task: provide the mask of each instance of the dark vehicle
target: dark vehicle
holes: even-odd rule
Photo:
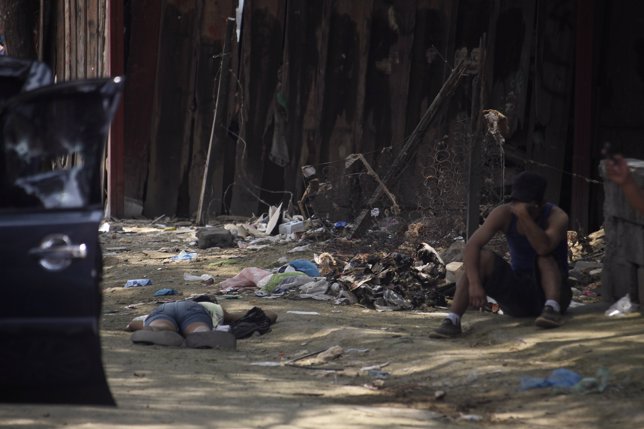
[[[0,80],[5,82],[0,104],[0,281],[2,286],[0,298],[0,402],[60,403],[116,405],[106,382],[102,361],[99,326],[102,300],[101,289],[102,256],[98,239],[98,228],[103,215],[101,167],[107,134],[123,88],[123,78],[84,80],[53,84],[15,91],[15,86],[21,84],[20,76],[28,81],[34,74],[12,74],[13,84],[9,83],[7,70],[0,61]]]

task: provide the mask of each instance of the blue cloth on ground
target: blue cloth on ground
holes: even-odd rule
[[[177,293],[179,292],[174,289],[167,288],[163,288],[158,290],[154,293],[154,296],[161,296],[174,295],[179,294]]]
[[[133,279],[127,280],[126,285],[125,283],[124,288],[138,287],[143,286],[147,286],[152,284],[152,280],[150,279],[142,278],[144,279]]]
[[[521,390],[525,390],[535,388],[553,387],[564,388],[570,388],[576,385],[582,378],[582,376],[571,370],[563,368],[559,368],[552,371],[548,377],[544,378],[526,376],[521,378]]]
[[[291,266],[297,271],[302,272],[306,274],[310,277],[319,277],[320,273],[318,268],[315,263],[308,260],[302,259],[295,259],[287,264]]]

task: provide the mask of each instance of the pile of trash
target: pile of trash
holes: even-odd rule
[[[463,274],[463,254],[464,240],[460,237],[453,238],[450,245],[439,253],[429,244],[423,242],[416,247],[426,232],[414,234],[414,224],[409,225],[410,235],[405,235],[405,245],[391,246],[386,240],[381,242],[373,235],[369,241],[353,240],[346,236],[353,226],[345,222],[327,222],[314,218],[305,219],[301,216],[290,216],[279,205],[258,218],[229,222],[201,228],[183,228],[193,234],[189,245],[204,249],[218,247],[237,247],[249,250],[257,250],[296,241],[297,245],[286,252],[294,254],[311,250],[313,244],[324,249],[323,253],[313,255],[312,260],[281,258],[278,268],[270,269],[245,267],[235,276],[218,284],[219,293],[226,295],[250,293],[267,298],[314,299],[349,305],[356,304],[381,311],[409,310],[448,307],[447,299],[453,295],[457,278]],[[602,258],[604,250],[604,231],[600,230],[584,237],[573,231],[568,232],[570,270],[569,277],[573,291],[573,305],[581,305],[601,301]],[[197,252],[184,249],[167,262],[191,262],[197,259]],[[216,279],[210,274],[196,275],[186,273],[184,281],[200,281],[207,285],[214,285]],[[491,242],[493,251],[508,257],[504,242],[497,247]],[[129,287],[142,286],[140,279],[134,279]],[[164,232],[176,228],[153,224]],[[179,248],[163,249],[159,252],[177,252]],[[106,222],[102,227],[107,232],[111,230]],[[493,305],[488,310],[495,312],[499,309]]]
[[[337,304],[357,304],[383,311],[408,310],[429,307],[446,307],[445,293],[454,286],[445,282],[446,272],[445,264],[436,250],[426,243],[422,243],[414,256],[398,252],[383,253],[359,254],[347,261],[338,260],[328,253],[315,255],[314,261],[299,259],[288,261],[275,270],[266,270],[254,267],[246,267],[235,276],[220,283],[219,292],[225,294],[241,293],[251,290],[258,296],[269,298],[284,297],[298,299],[332,300]]]
[[[334,279],[341,285],[342,289],[354,295],[357,302],[370,308],[375,308],[379,310],[407,310],[425,307],[446,307],[446,300],[443,292],[445,284],[445,264],[436,250],[426,243],[422,243],[417,250],[415,257],[399,252],[395,252],[380,254],[358,254],[345,264],[342,270],[335,275]]]

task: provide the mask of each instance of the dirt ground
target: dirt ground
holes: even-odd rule
[[[102,328],[103,359],[108,381],[118,407],[0,405],[0,426],[16,428],[271,428],[441,428],[464,427],[491,428],[644,428],[644,320],[639,313],[618,320],[604,316],[604,303],[573,308],[561,329],[537,330],[530,319],[515,319],[490,313],[467,313],[464,319],[465,336],[451,341],[429,339],[427,333],[441,322],[446,310],[426,311],[379,312],[358,306],[344,306],[325,301],[259,298],[249,294],[237,299],[219,300],[229,310],[244,310],[256,306],[277,312],[280,317],[270,333],[238,341],[236,352],[134,345],[124,327],[132,317],[145,314],[159,302],[153,291],[163,288],[175,288],[185,297],[195,293],[215,293],[216,283],[237,274],[243,267],[279,267],[278,258],[311,258],[314,252],[326,251],[322,242],[303,253],[286,253],[298,244],[286,243],[259,250],[237,249],[196,249],[193,245],[195,229],[178,223],[166,228],[141,221],[112,222],[112,231],[101,235],[104,248],[104,310]],[[602,368],[609,372],[606,390],[584,394],[551,388],[520,389],[522,376],[546,377],[556,368],[567,368],[589,378]],[[306,360],[287,361],[334,346],[340,346],[344,353],[335,360],[305,366]],[[172,262],[170,258],[188,247],[200,254],[195,262]],[[216,277],[215,285],[184,281],[184,273],[199,275],[207,273]],[[122,288],[127,279],[149,277],[154,284],[146,287]]]

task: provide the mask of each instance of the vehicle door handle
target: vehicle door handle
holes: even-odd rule
[[[53,234],[45,237],[41,242],[40,246],[35,248],[30,249],[29,254],[38,259],[41,266],[49,271],[59,271],[64,269],[71,265],[73,259],[83,259],[87,257],[87,247],[85,243],[76,244],[72,244],[70,239],[67,235],[61,234]]]

